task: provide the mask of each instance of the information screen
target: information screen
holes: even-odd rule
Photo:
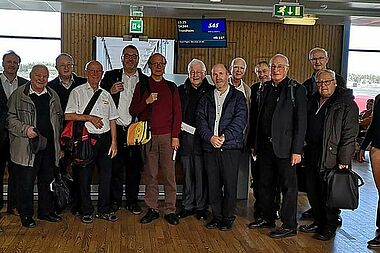
[[[177,27],[179,47],[185,47],[189,48],[196,47],[210,48],[221,47],[227,47],[226,26],[226,19],[177,19]]]

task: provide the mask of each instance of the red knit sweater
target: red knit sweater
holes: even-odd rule
[[[159,135],[171,133],[172,138],[178,138],[180,131],[182,119],[180,99],[177,86],[172,92],[168,85],[167,81],[164,79],[159,82],[154,81],[152,78],[149,78],[149,85],[152,93],[158,93],[157,100],[151,104],[152,108],[150,119],[150,123],[153,135]],[[141,120],[147,120],[148,105],[146,104],[146,100],[150,94],[148,90],[141,96],[140,92],[141,88],[141,84],[139,82],[136,86],[129,110],[132,116],[137,116]]]

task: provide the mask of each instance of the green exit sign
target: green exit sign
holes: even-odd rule
[[[275,4],[273,10],[273,16],[278,17],[285,17],[302,18],[304,14],[304,6],[302,5],[291,3],[278,3],[280,4]]]
[[[141,19],[131,19],[130,22],[130,28],[129,26],[130,33],[138,34],[142,34],[143,32],[143,20]]]

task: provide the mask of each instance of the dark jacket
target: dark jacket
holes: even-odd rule
[[[244,132],[247,122],[247,111],[246,100],[243,93],[234,88],[231,84],[230,88],[223,104],[222,114],[219,125],[219,135],[220,137],[223,133],[225,137],[225,141],[221,148],[224,149],[242,149],[244,144]],[[214,127],[216,115],[216,108],[214,94],[214,90],[210,90],[201,98],[197,109],[196,120],[196,125],[199,133],[203,141],[203,149],[208,152],[210,152],[214,149],[210,142],[211,137],[214,135]]]
[[[3,134],[4,129],[5,131],[5,125],[8,111],[8,107],[7,104],[8,100],[5,93],[1,80],[0,78],[0,129],[1,137]],[[20,86],[28,82],[29,81],[19,76],[17,76],[18,84],[18,86]]]
[[[377,95],[375,99],[374,105],[373,108],[372,120],[370,125],[368,129],[364,140],[362,143],[361,148],[362,150],[366,150],[367,146],[371,143],[371,146],[376,148],[380,148],[380,130],[379,132],[380,126],[380,95]]]
[[[186,156],[193,154],[200,155],[202,154],[202,141],[197,130],[193,135],[184,131],[181,131],[180,136],[180,147],[179,154]],[[190,89],[192,89],[192,86],[190,82],[189,78],[187,78],[184,84],[178,87],[181,103],[182,117],[182,121],[196,128],[196,126],[189,123],[191,122],[186,122],[185,118],[191,117],[195,118],[196,112],[196,107],[189,108],[188,106],[190,102]],[[205,77],[202,83],[197,89],[197,93],[196,96],[192,97],[195,101],[194,102],[195,104],[199,104],[199,100],[209,91],[214,89],[215,87],[208,82]]]
[[[247,140],[247,147],[250,148],[254,148],[255,144],[255,136],[257,124],[256,123],[257,118],[258,114],[258,107],[260,103],[260,99],[262,98],[261,92],[263,91],[263,87],[261,87],[261,84],[262,83],[258,82],[251,85],[251,98],[249,114],[249,129],[247,129],[248,133]]]
[[[328,102],[325,115],[323,137],[322,152],[320,168],[322,169],[331,169],[340,164],[351,164],[351,160],[355,151],[355,139],[359,130],[358,119],[359,110],[354,100],[353,92],[351,89],[347,89],[337,86],[336,90]],[[320,97],[319,93],[315,93],[309,103],[317,103]]]
[[[66,89],[62,84],[61,86],[60,80],[58,76],[54,79],[49,82],[48,81],[48,86],[51,88],[58,94],[62,108],[62,111],[65,112],[70,93],[74,88],[87,82],[87,78],[80,77],[73,73],[72,75],[73,77],[73,82],[69,89]]]
[[[305,88],[301,85],[295,82],[293,88],[294,102],[293,104],[291,93],[291,80],[287,77],[278,85],[283,85],[278,101],[273,114],[271,128],[271,132],[273,148],[275,155],[279,158],[290,158],[292,154],[302,154],[307,124],[307,101]],[[265,106],[265,100],[268,93],[268,89],[269,85],[273,85],[272,81],[266,82],[262,94],[262,98],[259,105],[257,116],[252,122],[256,126],[256,130],[253,134],[254,146],[255,150],[259,149],[258,145],[258,138],[261,134],[258,126],[261,115]]]
[[[304,85],[307,91],[307,98],[310,99],[315,92],[317,92],[315,77],[315,72],[310,78],[303,82],[305,83],[301,84]],[[342,76],[336,73],[336,80],[337,86],[339,86],[345,88],[346,88],[346,82]]]
[[[101,87],[108,91],[111,95],[113,99],[116,106],[117,107],[118,107],[120,98],[120,92],[113,94],[110,93],[111,88],[114,83],[122,81],[123,69],[123,68],[119,69],[115,69],[108,71],[106,71],[102,80],[100,84]],[[139,82],[148,82],[148,76],[142,73],[141,69],[137,69],[139,77]]]

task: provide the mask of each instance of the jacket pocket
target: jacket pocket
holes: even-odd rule
[[[335,167],[337,163],[338,145],[330,142],[327,148],[326,154],[326,158],[325,163],[326,168],[331,168]]]

